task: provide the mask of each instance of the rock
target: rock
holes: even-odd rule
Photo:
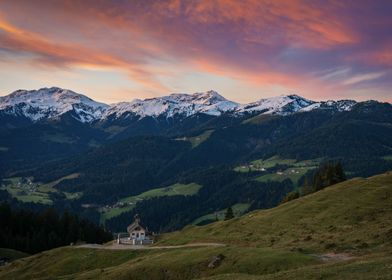
[[[215,268],[219,266],[221,264],[225,257],[223,254],[219,254],[219,255],[213,257],[210,261],[208,265],[208,268]]]

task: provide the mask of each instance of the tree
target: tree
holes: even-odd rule
[[[341,182],[347,180],[342,166],[340,162],[328,162],[323,164],[313,173],[312,180],[312,184],[308,185],[307,177],[305,177],[305,181],[301,191],[302,195],[306,195],[324,189],[324,188]]]
[[[299,196],[299,192],[295,191],[291,191],[293,192],[289,192],[284,198],[281,203],[282,204],[295,199],[299,198],[300,194]]]
[[[225,220],[229,220],[233,218],[234,218],[234,216],[233,211],[231,207],[230,207],[228,208],[227,209],[227,210],[225,214]]]
[[[308,176],[305,175],[304,181],[303,185],[301,189],[301,195],[304,196],[309,194],[313,192],[313,185],[310,183],[309,182]]]
[[[341,182],[346,180],[346,176],[341,163],[340,161],[336,164],[335,169],[335,173],[338,181]]]

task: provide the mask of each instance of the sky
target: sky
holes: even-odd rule
[[[77,0],[25,0],[0,1],[0,95],[6,95],[18,89],[35,89],[54,86],[70,89],[85,94],[98,101],[109,103],[161,96],[174,92],[189,93],[215,90],[230,100],[244,103],[279,95],[296,94],[314,100],[343,99],[392,101],[392,0],[384,0],[163,0],[131,0],[127,1]]]

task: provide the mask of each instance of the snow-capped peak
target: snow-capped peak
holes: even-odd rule
[[[259,100],[259,101],[248,104],[243,105],[241,109],[242,112],[261,112],[264,114],[279,114],[284,115],[296,112],[300,110],[309,106],[315,102],[310,100],[309,100],[294,94],[292,95],[283,95]]]
[[[56,87],[49,88],[44,88],[37,90],[33,90],[29,91],[25,90],[18,90],[7,96],[0,97],[0,110],[6,113],[26,117],[34,121],[45,119],[51,119],[56,118],[67,112],[72,111],[72,116],[82,122],[90,122],[101,117],[102,113],[107,109],[108,105],[96,102],[88,97],[74,92],[73,91]]]
[[[200,92],[192,94],[176,93],[166,96],[155,98],[151,98],[143,100],[136,99],[131,102],[123,102],[112,105],[105,113],[104,117],[114,116],[118,117],[127,114],[133,114],[142,117],[151,116],[156,117],[164,115],[167,119],[176,115],[189,116],[198,113],[203,113],[217,116],[229,111],[235,111],[241,106],[239,104],[228,100],[214,91],[209,91],[205,92]]]
[[[97,120],[101,120],[134,117],[138,119],[146,117],[158,117],[171,118],[175,116],[186,117],[201,113],[213,116],[219,116],[226,113],[237,115],[249,113],[288,115],[297,112],[309,111],[317,109],[331,109],[339,111],[346,111],[356,104],[356,101],[348,100],[317,102],[309,100],[294,94],[267,98],[248,104],[241,104],[228,100],[215,91],[197,92],[192,94],[176,93],[165,96],[141,100],[137,99],[130,102],[121,102],[116,104],[108,105],[94,101],[86,96],[72,91],[55,87],[29,91],[25,90],[18,90],[7,96],[0,97],[0,114],[5,114],[26,117],[33,121],[57,118],[68,112],[73,117],[81,122],[91,122]]]
[[[351,109],[357,102],[353,100],[336,100],[338,101],[331,100],[327,100],[329,101],[312,102],[314,103],[309,106],[305,107],[300,110],[301,112],[310,111],[317,109],[333,109],[339,112],[346,111],[350,111]]]

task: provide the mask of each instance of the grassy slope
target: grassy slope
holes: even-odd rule
[[[138,200],[146,199],[154,197],[166,196],[181,195],[187,196],[188,195],[194,195],[200,190],[201,186],[195,183],[185,184],[183,184],[177,183],[170,186],[162,188],[154,189],[145,192],[139,195],[135,196],[127,197],[123,199],[120,200],[123,202],[134,202],[134,203]]]
[[[343,250],[354,251],[358,249],[373,248],[380,246],[392,246],[392,172],[372,177],[367,179],[357,178],[329,187],[321,191],[293,201],[272,209],[252,212],[242,217],[225,222],[218,222],[211,225],[199,227],[191,226],[182,231],[165,235],[161,242],[169,244],[178,244],[196,241],[217,241],[232,244],[236,244],[280,248],[300,248],[317,251],[334,250]]]
[[[65,176],[57,180],[50,182],[46,184],[39,185],[38,190],[42,192],[57,192],[59,191],[53,188],[62,181],[64,180],[68,180],[77,178],[81,175],[78,173],[72,173],[72,174]]]
[[[258,274],[270,273],[321,263],[310,256],[296,252],[284,252],[261,248],[235,247],[174,249],[164,250],[141,250],[127,251],[101,250],[64,247],[38,254],[32,257],[19,260],[6,267],[0,269],[0,279],[51,279],[55,278],[68,279],[166,279],[190,279],[196,277],[203,277],[234,272]],[[217,254],[222,254],[226,257],[222,265],[215,269],[211,269],[207,267],[210,259]]]
[[[181,195],[187,196],[188,195],[194,195],[200,190],[201,186],[195,183],[185,184],[176,183],[170,186],[162,188],[153,189],[140,194],[135,196],[126,197],[120,200],[120,202],[129,203],[131,204],[124,207],[105,209],[102,214],[101,219],[102,222],[109,219],[119,215],[122,213],[132,210],[135,206],[137,202],[142,200],[147,199],[154,197]]]
[[[193,149],[209,138],[214,131],[215,130],[207,130],[202,133],[196,136],[190,137],[186,137],[178,138],[175,140],[188,141],[191,143]]]
[[[225,214],[227,210],[228,209],[222,209],[222,210],[202,216],[198,218],[191,223],[194,225],[196,225],[204,221],[209,221],[214,220],[218,217],[218,220],[224,220]],[[250,203],[239,203],[232,205],[232,209],[235,216],[235,217],[239,217],[240,216],[248,210],[250,206]]]
[[[350,261],[325,263],[316,265],[309,265],[298,268],[265,275],[255,275],[240,273],[231,273],[202,278],[198,279],[209,280],[270,280],[293,279],[303,280],[306,279],[317,279],[340,280],[344,279],[367,280],[387,280],[392,279],[392,256],[386,253],[384,254],[379,254],[359,257]]]
[[[0,279],[51,279],[55,278],[70,279],[193,279],[201,278],[213,280],[224,279],[384,279],[392,279],[392,172],[367,179],[354,179],[328,188],[319,192],[282,205],[273,209],[253,212],[243,217],[202,227],[190,226],[182,231],[164,235],[159,243],[174,244],[202,241],[215,241],[227,243],[228,247],[208,248],[190,248],[137,251],[120,251],[87,249],[66,247],[53,250],[20,260],[0,269]],[[348,252],[354,256],[352,260],[325,262],[321,262],[316,255],[332,252]],[[220,266],[214,269],[207,267],[209,260],[217,254],[222,254],[226,257]]]

